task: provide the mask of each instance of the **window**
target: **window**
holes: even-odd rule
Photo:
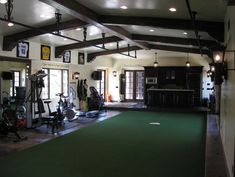
[[[13,77],[13,78],[10,89],[10,95],[12,96],[16,96],[16,87],[19,87],[20,85],[20,73],[21,75],[20,71],[12,71]]]
[[[125,73],[125,100],[130,101],[140,101],[144,99],[143,94],[144,96],[144,71],[133,70],[131,71],[126,70]]]
[[[42,69],[49,75],[45,77],[44,78],[44,84],[45,86],[42,91],[42,97],[43,99],[54,98],[56,97],[56,94],[61,93],[63,92],[65,96],[68,96],[69,78],[69,74],[68,70],[62,69],[52,69],[44,68],[46,69]]]
[[[106,97],[106,93],[105,95],[106,89],[105,90],[106,86],[105,88],[106,82],[106,71],[104,70],[98,70],[101,71],[102,75],[102,76],[101,80],[97,81],[97,88],[96,86],[98,93],[99,91],[100,96],[102,93],[104,100]]]

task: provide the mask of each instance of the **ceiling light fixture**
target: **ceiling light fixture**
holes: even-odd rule
[[[9,28],[10,27],[14,26],[14,23],[10,22],[8,24]]]
[[[155,68],[158,67],[157,55],[157,51],[155,54],[155,58],[154,65]]]
[[[13,0],[7,0],[7,4],[5,4],[6,12],[7,14],[4,16],[7,21],[9,22],[8,25],[10,27],[14,26],[14,23],[10,22],[13,20],[12,14],[14,5],[13,7]]]
[[[7,3],[7,0],[0,0],[0,3],[3,4]]]
[[[41,14],[40,17],[41,18],[45,18],[47,16],[45,14]]]
[[[77,31],[81,31],[81,28],[76,28]]]
[[[67,38],[63,38],[64,41],[67,41]]]
[[[183,32],[184,35],[188,35],[188,33],[187,32]]]
[[[126,10],[124,9],[128,9],[128,7],[124,5],[119,8]]]
[[[176,8],[172,7],[168,9],[170,10],[168,11],[172,12],[176,12],[177,11]]]
[[[151,32],[152,32],[156,31],[153,29],[148,30]]]
[[[189,54],[190,53],[187,53],[187,56],[186,67],[190,68],[188,67],[190,67]]]

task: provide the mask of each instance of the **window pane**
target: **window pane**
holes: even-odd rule
[[[48,99],[49,97],[49,76],[47,76],[43,78],[44,82],[44,86],[46,86],[42,88],[42,99]],[[49,72],[49,69],[43,69],[46,74],[50,73]]]
[[[137,71],[136,74],[136,98],[137,100],[141,100],[143,99],[144,91],[143,93],[144,87],[144,72],[142,71]]]
[[[132,71],[127,71],[125,75],[126,77],[125,81],[126,80],[125,86],[126,84],[125,94],[125,98],[128,99],[133,99],[133,80],[134,82],[133,78],[134,74]]]
[[[62,84],[61,86],[62,80],[62,74],[61,70],[58,70],[50,69],[50,77],[49,75],[50,79],[50,98],[56,98],[56,94],[63,92],[62,91]]]
[[[64,96],[68,96],[68,70],[63,70],[63,88]]]

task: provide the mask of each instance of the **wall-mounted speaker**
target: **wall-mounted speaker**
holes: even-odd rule
[[[3,80],[12,80],[13,78],[13,73],[11,72],[2,72],[1,76]]]
[[[102,72],[100,71],[93,71],[91,75],[91,78],[94,80],[102,80]]]

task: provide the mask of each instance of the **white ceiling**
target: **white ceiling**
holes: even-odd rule
[[[55,15],[56,9],[38,0],[14,0],[13,3],[13,7],[12,16],[14,21],[37,27],[42,26],[48,24],[52,24],[56,22],[55,17]],[[9,28],[5,22],[0,22],[0,35],[6,35],[11,34],[17,32],[26,30],[27,29],[16,25],[13,27]],[[4,17],[6,14],[5,5],[1,4],[0,5],[0,17]],[[62,15],[62,20],[65,21],[69,19],[72,19],[73,17],[69,15],[62,12],[60,12]]]
[[[80,3],[86,6],[101,15],[137,16],[152,17],[174,18],[181,19],[190,19],[186,5],[185,0],[111,0],[76,0]],[[14,7],[12,15],[14,17],[14,21],[37,27],[55,23],[55,13],[57,10],[50,6],[38,0],[13,0]],[[225,6],[222,0],[190,0],[191,8],[199,13],[196,17],[198,20],[219,21],[223,21],[225,12]],[[184,35],[182,30],[177,30],[139,26],[131,25],[133,26],[123,26],[123,28],[133,34],[154,35],[187,38],[195,38],[194,31],[187,31],[188,35]],[[63,38],[54,36],[49,36],[49,34],[45,34],[43,35],[34,37],[28,40],[35,42],[57,46],[74,43],[76,41],[68,40],[64,40]],[[0,21],[0,35],[7,35],[26,30],[26,28],[16,25],[10,28],[6,23]],[[75,29],[62,31],[62,34],[78,40],[83,41],[83,29],[78,31]],[[101,38],[102,31],[94,27],[88,27],[87,40]],[[161,55],[165,57],[178,56],[185,56],[185,53],[162,51],[158,51],[160,56]],[[147,58],[152,55],[152,50],[142,50],[137,52],[139,58]],[[95,52],[103,50],[95,47],[89,47],[80,50],[88,52]],[[214,39],[205,32],[198,32],[202,39]],[[62,15],[62,22],[73,18],[73,17],[60,11]],[[4,5],[0,4],[0,17],[2,17],[6,14]],[[116,47],[116,43],[105,44],[106,48],[113,49]],[[177,12],[173,13],[169,12],[169,7],[173,7],[177,8]],[[125,58],[124,56],[117,54],[111,56],[117,58]],[[120,9],[123,4],[129,7],[126,10]],[[128,45],[125,41],[124,44],[120,43],[120,47]],[[154,32],[150,32],[149,29],[154,29]],[[106,36],[111,36],[111,34],[106,34]]]
[[[80,3],[92,9],[100,14],[110,15],[141,16],[154,17],[175,18],[190,19],[185,0],[127,0],[84,0],[76,0]],[[204,20],[223,21],[224,17],[225,10],[225,6],[222,0],[190,0],[191,7],[193,11],[197,11],[198,13],[197,19]],[[169,13],[168,9],[171,7],[174,7],[178,9],[176,13]],[[129,10],[123,10],[119,8],[124,5],[127,6]]]

